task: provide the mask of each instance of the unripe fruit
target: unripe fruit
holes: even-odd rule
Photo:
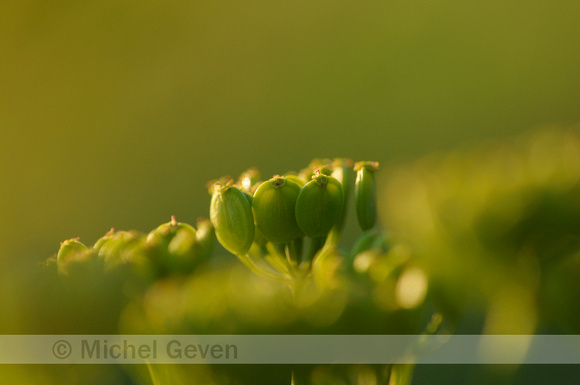
[[[134,230],[130,231],[118,231],[116,232],[112,229],[96,242],[93,247],[93,252],[104,261],[106,267],[112,267],[119,264],[124,264],[133,262],[134,256],[145,251],[144,248],[145,239],[143,234]]]
[[[296,202],[296,220],[301,230],[307,235],[313,237],[322,236],[327,234],[342,214],[343,194],[342,186],[336,178],[319,173],[309,182],[302,188]]]
[[[161,243],[165,244],[168,250],[173,253],[180,254],[186,254],[196,240],[196,230],[189,224],[177,222],[176,218],[172,216],[171,221],[167,223],[162,224],[148,234],[147,239],[147,244]]]
[[[80,242],[78,238],[66,240],[61,243],[57,256],[57,263],[65,263],[75,259],[84,252],[89,250],[86,245]]]
[[[268,241],[261,232],[259,228],[256,226],[255,217],[254,219],[254,242],[260,246],[260,247],[264,247]],[[242,192],[248,200],[249,201],[251,207],[253,200],[253,196],[243,190],[241,190]],[[252,187],[255,189],[258,187],[260,183],[259,183],[255,185]]]
[[[104,250],[101,250],[108,244],[115,233],[115,229],[111,228],[104,236],[98,239],[95,243],[92,248],[96,255],[104,258]]]
[[[357,218],[360,226],[363,230],[367,230],[373,227],[376,221],[376,185],[374,173],[378,170],[379,162],[357,162],[354,167],[354,170],[357,171],[357,175],[355,183],[355,194]]]
[[[245,255],[252,245],[254,238],[254,219],[250,203],[246,197],[240,190],[228,183],[227,185],[216,184],[212,198],[210,208],[210,218],[215,230],[216,235],[222,246],[232,253],[238,255]]]
[[[87,247],[76,238],[63,241],[60,246],[57,256],[57,263],[60,274],[68,274],[72,264],[79,263],[92,259],[93,255]]]
[[[146,240],[147,244],[154,249],[154,259],[161,274],[170,273],[188,274],[193,270],[198,262],[198,257],[196,254],[196,230],[189,224],[177,222],[176,218],[173,216],[170,222],[161,225],[149,233]]]
[[[351,159],[335,158],[332,163],[333,169],[331,175],[339,181],[342,187],[343,193],[343,197],[342,212],[336,223],[334,227],[336,229],[340,232],[342,230],[343,226],[346,216],[350,192],[351,185],[353,177],[353,163]]]
[[[297,198],[300,192],[300,188],[298,184],[289,180],[282,176],[275,176],[271,179],[261,184],[256,191],[253,198],[252,208],[257,226],[260,230],[266,239],[273,243],[286,243],[291,241],[299,235],[300,231],[295,216],[295,207]]]
[[[122,231],[116,231],[112,229],[107,233],[96,241],[92,248],[93,254],[97,256],[99,261],[103,263],[107,272],[115,271],[122,274],[129,273],[124,279],[130,280],[137,279],[143,283],[153,281],[159,274],[157,266],[154,266],[154,250],[150,246],[146,244],[146,236],[142,233],[136,230]]]

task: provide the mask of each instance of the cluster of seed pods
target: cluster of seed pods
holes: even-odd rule
[[[191,274],[200,263],[209,260],[216,236],[223,247],[240,258],[247,265],[256,267],[256,260],[266,256],[271,264],[284,275],[303,262],[312,263],[314,257],[326,245],[336,246],[344,224],[351,185],[354,183],[356,213],[359,225],[366,231],[374,228],[376,220],[376,210],[375,173],[378,169],[378,162],[353,162],[349,159],[337,158],[333,160],[325,159],[316,159],[298,173],[276,175],[265,181],[260,180],[259,172],[254,168],[248,170],[241,175],[236,182],[226,177],[208,184],[211,196],[210,219],[198,219],[197,230],[191,225],[178,222],[173,216],[170,222],[161,225],[146,235],[137,231],[110,231],[88,248],[76,238],[62,242],[56,260],[60,273],[67,275],[75,266],[98,264],[110,269],[120,266],[131,266],[139,275],[152,279],[173,274]],[[290,263],[280,260],[280,256],[286,257]]]
[[[353,162],[348,159],[337,158],[333,160],[317,159],[297,174],[276,175],[265,181],[259,180],[259,172],[254,168],[243,173],[235,184],[233,179],[225,177],[207,184],[212,195],[210,210],[210,217],[219,241],[227,250],[236,255],[246,255],[254,243],[262,247],[267,242],[296,249],[301,247],[303,237],[309,237],[320,247],[329,237],[338,238],[344,223],[353,173],[357,172],[355,184],[356,213],[359,224],[363,230],[371,229],[375,225],[376,219],[375,173],[378,169],[378,162],[358,162],[353,166]]]
[[[169,222],[161,225],[147,234],[133,230],[127,231],[116,231],[112,229],[94,243],[93,247],[88,247],[77,238],[67,240],[61,243],[56,260],[60,272],[66,275],[76,267],[89,264],[97,264],[102,266],[107,270],[113,269],[119,266],[130,266],[140,275],[153,279],[162,276],[180,274],[184,275],[189,274],[200,264],[208,260],[212,252],[215,237],[213,226],[210,221],[204,218],[199,218],[197,222],[197,230],[191,225],[178,222],[174,216]]]

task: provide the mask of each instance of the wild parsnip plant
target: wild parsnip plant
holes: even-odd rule
[[[243,173],[236,182],[227,176],[208,184],[211,196],[210,217],[219,241],[225,248],[240,259],[247,267],[260,276],[288,283],[291,287],[310,275],[318,273],[325,260],[339,255],[338,244],[343,229],[354,172],[352,160],[338,158],[333,160],[327,159],[316,159],[297,174],[276,175],[265,181],[260,180],[258,169],[252,168]],[[355,186],[356,213],[359,223],[364,230],[370,231],[376,223],[376,192],[374,172],[378,169],[378,162],[358,162],[354,168],[357,172]],[[380,237],[375,230],[374,237]],[[363,238],[370,236],[366,233]]]
[[[122,333],[268,333],[272,334],[321,333],[351,334],[418,333],[425,327],[433,311],[420,307],[426,297],[426,288],[412,300],[397,297],[395,285],[410,265],[410,256],[404,247],[393,247],[377,223],[376,162],[353,162],[348,159],[316,159],[298,173],[289,173],[262,180],[256,167],[248,169],[235,181],[227,176],[207,184],[211,197],[209,210],[210,220],[199,219],[195,227],[174,219],[145,234],[135,231],[110,231],[89,248],[76,239],[63,242],[56,259],[58,270],[65,278],[97,270],[105,275],[121,271],[121,279],[126,280],[127,308],[119,316]],[[409,384],[412,366],[353,366],[348,369],[337,367],[301,367],[283,368],[265,365],[259,371],[268,378],[284,377],[284,383],[323,383],[344,376],[353,379],[363,374],[391,384]],[[256,379],[241,368],[182,368],[153,366],[146,372],[159,384],[196,381],[219,384],[224,373],[239,383],[255,383]],[[216,238],[224,248],[239,259],[253,276],[238,279],[223,267],[201,268],[209,259]],[[363,233],[350,250],[339,245],[351,196],[354,189],[355,213]]]
[[[195,227],[172,220],[147,234],[131,231],[111,231],[89,248],[76,239],[63,242],[55,262],[64,280],[98,270],[105,276],[119,272],[128,285],[126,307],[119,314],[119,332],[141,334],[397,334],[452,333],[458,324],[470,333],[532,334],[541,326],[571,334],[579,332],[580,314],[577,302],[580,295],[580,131],[551,129],[515,141],[429,157],[410,165],[397,167],[385,176],[380,175],[378,162],[355,162],[345,159],[316,159],[302,171],[261,179],[258,169],[250,168],[235,180],[227,176],[208,183],[210,220],[199,220]],[[346,384],[411,384],[413,365],[319,365],[207,366],[154,365],[144,371],[144,383],[169,384],[201,383],[208,384]],[[348,210],[352,206],[361,234],[350,248],[340,243]],[[215,240],[244,264],[207,264]],[[478,317],[478,322],[465,324],[465,317]],[[377,191],[377,177],[383,180],[383,191]]]
[[[180,223],[175,218],[146,234],[133,230],[116,232],[113,228],[89,248],[77,238],[62,242],[56,260],[60,274],[68,275],[75,265],[92,264],[102,265],[105,270],[121,265],[130,266],[136,275],[148,281],[175,274],[188,275],[199,265],[207,261],[212,253],[215,235],[223,247],[236,256],[253,272],[263,277],[293,284],[313,274],[326,258],[339,255],[338,245],[343,228],[352,183],[356,171],[355,194],[357,220],[365,232],[355,247],[357,254],[382,242],[383,251],[389,250],[383,234],[376,229],[376,191],[374,174],[378,169],[378,162],[359,162],[354,165],[350,159],[316,159],[297,174],[276,175],[263,182],[256,168],[247,169],[235,182],[227,177],[208,183],[211,199],[209,220],[198,218],[197,229],[186,223]]]

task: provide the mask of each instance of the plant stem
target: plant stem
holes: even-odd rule
[[[280,273],[275,272],[257,264],[254,260],[251,259],[249,255],[242,255],[238,255],[238,259],[252,271],[257,274],[265,278],[281,281],[287,282],[290,278],[288,276]]]
[[[286,258],[281,254],[276,246],[269,242],[266,245],[267,253],[266,260],[276,269],[287,275],[291,275],[292,271],[292,267]]]
[[[301,262],[302,258],[303,237],[298,237],[293,240],[287,244],[287,249],[286,247],[287,254],[291,261],[294,266],[299,266]]]
[[[325,239],[325,236],[321,236],[319,237],[315,237],[311,238],[311,242],[310,243],[308,252],[306,255],[307,260],[311,262],[312,262],[314,257],[317,253],[322,247],[324,243]]]

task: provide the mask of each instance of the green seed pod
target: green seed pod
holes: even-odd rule
[[[343,193],[343,199],[342,212],[334,227],[339,232],[342,230],[346,216],[351,185],[353,177],[353,169],[352,171],[353,164],[352,160],[348,159],[339,158],[335,158],[332,163],[333,169],[331,175],[339,181],[342,187]]]
[[[215,191],[212,197],[210,208],[210,218],[215,230],[218,241],[230,252],[237,255],[245,255],[248,251],[252,244],[254,239],[254,220],[250,203],[246,197],[240,190],[229,183],[225,185],[216,185]]]
[[[240,190],[245,197],[248,201],[251,207],[252,204],[253,198],[253,197],[250,193],[244,190],[240,189]]]
[[[65,263],[69,261],[74,260],[78,257],[84,252],[89,250],[86,245],[85,245],[79,241],[79,238],[72,239],[66,240],[61,243],[57,256],[57,263]]]
[[[254,219],[254,231],[255,233],[254,240],[259,246],[264,247],[267,242],[267,240],[256,225],[255,218]],[[241,190],[244,195],[248,200],[250,204],[251,206],[253,201],[253,196],[251,195],[247,192],[243,190]],[[258,184],[253,186],[254,190],[258,187],[260,183],[258,181]]]
[[[112,237],[115,233],[115,229],[111,228],[104,236],[98,239],[95,243],[92,248],[95,255],[99,256],[104,258],[104,250],[101,250],[105,247],[107,247],[107,245],[110,241]]]
[[[138,244],[143,244],[144,242],[143,234],[133,230],[131,231],[118,231],[116,232],[112,229],[96,242],[93,247],[93,252],[99,257],[103,259],[104,263],[108,266],[112,266],[121,263],[127,263],[131,261],[132,257],[131,249]]]
[[[375,225],[376,219],[376,185],[374,173],[378,170],[379,164],[378,162],[370,162],[357,162],[354,167],[354,170],[357,171],[357,175],[355,183],[355,194],[357,218],[360,226],[364,231],[370,229]]]
[[[167,249],[171,252],[177,254],[186,254],[191,248],[196,238],[196,230],[189,224],[177,222],[175,216],[172,216],[170,222],[163,224],[159,226],[148,234],[147,239],[147,244],[162,242],[167,245]]]
[[[152,248],[146,244],[146,238],[144,234],[135,230],[115,232],[112,228],[110,231],[98,240],[93,246],[92,251],[104,265],[105,269],[110,272],[114,270],[118,272],[123,271],[134,273],[139,280],[143,280],[149,282],[155,279],[158,274],[157,268],[152,265]]]
[[[120,263],[130,263],[133,261],[135,252],[136,253],[144,252],[141,249],[145,248],[145,235],[135,230],[125,231],[118,231],[116,232],[112,229],[96,242],[93,247],[93,251],[98,257],[102,258],[107,265],[112,265]]]
[[[341,216],[343,207],[343,190],[341,184],[336,178],[319,173],[309,182],[302,188],[296,202],[296,220],[301,230],[307,235],[311,237],[316,237],[326,235]]]
[[[266,239],[273,243],[286,243],[291,241],[300,234],[300,230],[296,221],[295,214],[295,207],[297,198],[300,192],[300,186],[290,180],[278,175],[260,185],[254,194],[252,208],[257,226],[260,230]]]
[[[176,218],[172,216],[171,221],[161,225],[149,233],[146,240],[147,244],[155,250],[154,259],[161,274],[188,274],[194,269],[198,262],[196,246],[196,230],[189,224],[177,222]]]
[[[92,259],[93,255],[86,245],[80,242],[78,238],[66,240],[61,243],[57,256],[57,265],[60,273],[66,275],[69,273],[72,265],[85,262]]]

